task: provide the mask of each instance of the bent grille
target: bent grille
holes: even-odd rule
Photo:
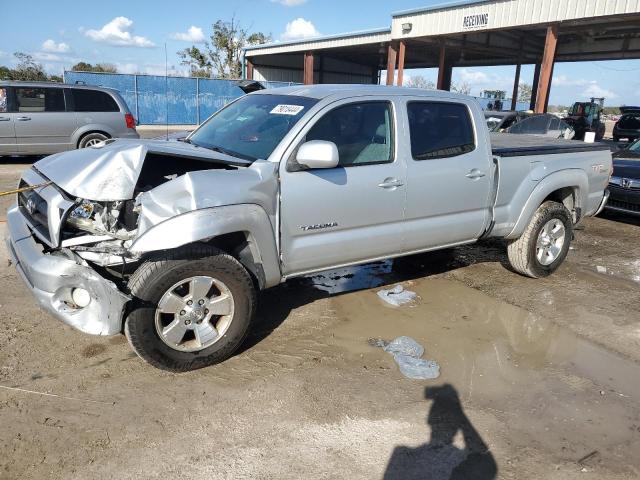
[[[41,239],[50,244],[52,243],[48,221],[48,206],[47,201],[34,191],[27,191],[18,193],[18,205],[22,214]],[[22,188],[30,186],[22,180],[19,187]]]

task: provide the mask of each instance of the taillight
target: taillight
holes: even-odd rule
[[[127,113],[126,115],[125,113],[125,119],[126,127],[132,129],[134,129],[136,125],[135,119],[131,113]]]

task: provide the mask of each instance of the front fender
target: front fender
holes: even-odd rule
[[[206,241],[221,235],[238,232],[245,233],[253,265],[242,263],[256,274],[261,287],[266,288],[279,284],[282,278],[278,258],[275,234],[267,214],[262,207],[252,204],[241,204],[202,209],[184,213],[168,219],[146,230],[130,247],[131,253],[140,254],[169,249],[174,249],[197,241]]]
[[[505,238],[510,239],[519,238],[533,217],[536,211],[546,198],[555,191],[565,188],[573,188],[575,196],[575,206],[582,208],[587,202],[587,197],[589,190],[589,181],[586,173],[580,169],[567,169],[550,174],[539,181],[528,198],[513,229]]]

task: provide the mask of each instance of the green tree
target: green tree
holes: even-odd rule
[[[14,56],[18,62],[15,68],[12,72],[12,80],[33,81],[47,81],[49,79],[42,66],[33,59],[33,56],[22,52],[15,52]]]
[[[532,85],[525,83],[520,83],[518,87],[518,96],[517,101],[520,102],[530,102],[532,97]]]
[[[248,46],[266,43],[270,41],[271,37],[260,32],[251,33],[232,17],[231,21],[225,21],[219,20],[212,25],[212,34],[209,41],[205,43],[203,49],[193,46],[177,52],[181,59],[181,64],[189,67],[192,76],[237,79],[242,76],[242,65],[241,60],[243,48]]]
[[[419,75],[411,75],[410,79],[406,83],[405,81],[405,86],[413,88],[434,89],[436,87],[434,81],[428,80],[423,76]]]
[[[106,63],[99,63],[95,65],[85,62],[81,61],[74,65],[72,68],[73,71],[96,72],[97,73],[117,73],[117,69],[114,65]]]

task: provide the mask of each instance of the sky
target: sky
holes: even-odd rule
[[[260,31],[271,35],[274,40],[280,41],[390,26],[392,12],[441,3],[447,0],[396,0],[392,2],[377,0],[224,0],[185,0],[181,2],[170,2],[163,0],[56,0],[31,0],[27,3],[0,0],[2,5],[3,26],[0,30],[0,65],[14,65],[13,51],[29,52],[51,73],[59,74],[79,61],[114,64],[120,72],[165,74],[165,43],[167,48],[169,70],[176,75],[186,68],[180,65],[177,51],[194,44],[198,46],[211,32],[211,24],[219,19],[228,20],[234,17],[252,31]],[[550,104],[565,105],[594,96],[606,96],[606,105],[640,104],[640,60],[556,64]],[[500,89],[511,92],[515,67],[454,68],[453,82],[468,82],[475,96],[485,89]],[[437,70],[406,71],[406,78],[418,74],[435,81]],[[524,65],[520,80],[531,84],[534,68]]]

